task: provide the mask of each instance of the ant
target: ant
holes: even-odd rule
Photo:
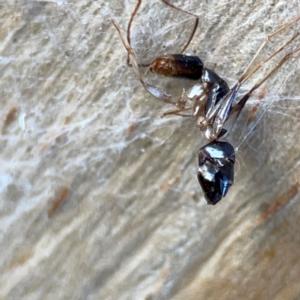
[[[172,8],[195,17],[195,24],[189,39],[180,54],[170,54],[157,57],[149,64],[141,64],[131,46],[130,31],[133,20],[143,0],[138,0],[127,27],[127,38],[122,34],[120,28],[113,18],[112,22],[119,34],[123,44],[128,53],[127,64],[134,69],[138,78],[146,90],[153,96],[163,102],[175,105],[178,109],[162,114],[164,115],[176,115],[195,118],[200,131],[203,131],[209,142],[198,151],[198,179],[208,204],[214,205],[224,198],[234,181],[235,150],[231,144],[220,140],[229,130],[225,128],[228,123],[234,124],[247,101],[258,88],[269,78],[287,61],[292,58],[294,53],[300,50],[300,47],[295,49],[284,55],[276,66],[237,101],[237,93],[243,84],[266,63],[292,43],[299,34],[298,32],[282,46],[260,63],[254,65],[255,60],[265,47],[270,39],[299,20],[300,15],[266,37],[264,41],[234,86],[230,88],[225,80],[220,77],[213,71],[205,67],[201,59],[197,56],[183,54],[194,37],[199,21],[199,17],[172,4],[166,0],[161,1]],[[182,95],[176,96],[160,87],[148,84],[139,67],[148,67],[151,72],[168,77],[183,78],[195,81],[194,85],[187,91],[183,90]]]

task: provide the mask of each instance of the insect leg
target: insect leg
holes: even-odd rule
[[[199,23],[199,17],[196,15],[188,11],[182,9],[174,5],[168,1],[166,0],[162,0],[162,2],[171,7],[175,9],[190,15],[196,18],[195,23],[195,24],[192,32],[188,41],[180,53],[182,53],[186,50],[193,38]]]
[[[146,82],[144,76],[140,71],[139,67],[140,65],[136,56],[133,50],[124,37],[122,33],[120,28],[114,19],[112,18],[111,20],[113,24],[117,30],[124,46],[127,51],[129,58],[133,68],[135,71],[137,76],[144,87],[149,93],[159,100],[163,101],[163,102],[172,104],[176,106],[177,102],[177,99],[173,94],[166,91],[165,90],[158,87],[150,84]]]
[[[191,34],[188,41],[187,42],[180,53],[182,53],[186,50],[193,38],[199,23],[199,17],[192,13],[182,9],[172,4],[168,1],[164,0],[162,0],[162,2],[169,6],[171,6],[170,7],[195,17],[195,24],[194,26]],[[131,46],[131,37],[130,33],[131,29],[131,26],[136,14],[140,7],[142,2],[142,0],[138,0],[137,4],[132,14],[127,27],[127,41],[130,46]],[[130,62],[129,55],[128,53],[127,60],[127,65],[131,67],[132,67],[131,63]],[[146,67],[150,66],[150,63],[146,64],[139,64],[140,67]]]
[[[258,70],[266,63],[276,55],[285,49],[285,47],[291,43],[295,38],[299,36],[299,33],[297,33],[274,53],[245,73],[243,74],[235,85],[230,91],[221,103],[217,104],[214,108],[206,118],[204,123],[209,123],[213,118],[213,128],[206,134],[212,139],[218,136],[226,121],[233,113],[237,112],[237,118],[241,110],[244,106],[246,102],[250,97],[254,90],[255,90],[271,76],[289,59],[290,59],[293,54],[299,50],[298,48],[285,55],[284,57],[274,69],[268,74],[258,83],[240,100],[238,104],[236,104],[234,110],[232,107],[233,102],[240,87],[246,81]]]
[[[132,23],[134,18],[136,14],[139,9],[142,2],[142,0],[138,0],[137,4],[132,14],[131,13],[131,17],[127,27],[127,41],[130,47],[131,47],[131,39],[130,32]],[[128,52],[127,59],[127,64],[129,67],[133,67],[132,66],[130,62],[129,54]],[[149,65],[144,65],[147,66]],[[142,66],[144,66],[143,64]]]
[[[164,113],[163,113],[161,117],[164,117],[168,115],[176,115],[184,117],[194,117],[193,113],[189,114],[181,114],[181,112],[186,111],[188,111],[193,109],[192,107],[189,107],[185,108],[176,110],[168,111]]]
[[[273,68],[268,74],[253,86],[241,99],[232,109],[230,113],[230,114],[237,113],[236,119],[238,116],[249,98],[250,98],[253,92],[258,88],[269,78],[275,73],[276,73],[281,66],[290,59],[294,57],[292,55],[297,52],[300,51],[300,47],[299,47],[294,50],[286,54],[281,60],[278,64],[278,65]]]
[[[266,63],[279,53],[285,49],[289,44],[293,42],[293,40],[299,36],[299,33],[297,33],[281,47],[271,55],[268,57],[263,61],[254,66],[254,67],[246,72],[243,73],[243,74],[238,81],[239,82],[242,84],[248,80],[252,75]]]
[[[298,21],[300,18],[300,16],[298,16],[278,29],[274,32],[266,37],[264,41],[260,47],[257,51],[253,58],[248,65],[244,71],[242,76],[243,76],[248,72],[252,65],[255,60],[267,44],[271,39],[271,38],[275,36],[282,31]]]

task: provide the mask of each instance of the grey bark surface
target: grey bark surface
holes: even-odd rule
[[[109,17],[114,17],[125,32],[135,1],[78,1],[74,3],[62,1],[16,1],[0,2],[0,100],[2,117],[0,187],[0,250],[0,299],[127,299],[296,299],[300,297],[300,245],[299,144],[300,58],[296,56],[287,63],[252,97],[228,139],[237,149],[236,177],[234,185],[226,198],[214,207],[207,206],[197,180],[197,152],[206,142],[193,119],[175,117],[161,118],[162,113],[175,108],[156,100],[145,91],[137,79],[133,70],[126,65],[126,52]],[[299,14],[299,1],[202,1],[191,0],[171,2],[200,16],[200,24],[188,52],[198,54],[204,62],[232,85],[243,71],[266,36]],[[179,52],[186,41],[193,25],[193,18],[169,8],[160,1],[145,1],[132,27],[132,43],[141,62],[148,62],[158,55]],[[272,53],[300,28],[297,23],[289,30],[285,31],[264,51],[259,60]],[[275,60],[247,82],[241,92],[245,92],[280,59]],[[172,79],[158,83],[167,88],[175,83]],[[298,38],[289,49],[300,45]],[[251,122],[252,115],[258,102],[259,106]]]

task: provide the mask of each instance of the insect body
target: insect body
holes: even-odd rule
[[[220,140],[228,131],[227,126],[229,122],[234,124],[245,104],[255,90],[259,87],[283,65],[296,52],[300,50],[297,48],[286,54],[274,68],[264,77],[259,81],[240,99],[236,101],[237,93],[241,86],[245,82],[268,61],[280,52],[300,34],[297,33],[271,55],[257,65],[253,65],[254,61],[271,38],[299,20],[300,16],[289,22],[267,37],[244,72],[233,87],[229,88],[228,84],[212,70],[206,68],[199,57],[186,55],[181,53],[156,57],[151,64],[146,65],[140,64],[130,44],[130,30],[133,19],[141,4],[141,0],[139,0],[128,24],[127,39],[123,36],[117,23],[112,19],[115,26],[128,53],[128,64],[133,67],[140,81],[146,90],[158,100],[175,105],[178,108],[163,115],[176,115],[195,118],[200,131],[203,131],[209,143],[198,150],[199,165],[198,178],[208,204],[216,205],[227,193],[234,181],[235,150],[231,144]],[[140,67],[149,67],[150,71],[165,76],[179,78],[185,78],[196,82],[188,91],[183,90],[182,94],[177,96],[157,86],[148,83],[141,72]],[[161,1],[171,7],[194,16],[196,20],[192,34],[182,52],[186,49],[192,39],[198,25],[199,19],[196,15],[178,8],[165,0]]]
[[[197,123],[200,130],[205,132],[206,137],[212,142],[201,148],[198,153],[199,166],[198,175],[198,179],[203,191],[208,204],[215,204],[225,197],[234,180],[234,169],[235,155],[233,147],[229,143],[217,141],[217,138],[225,134],[226,130],[221,126],[214,128],[214,123],[209,121],[209,116],[216,108],[219,102],[223,100],[230,90],[227,83],[215,73],[211,70],[204,67],[202,62],[199,57],[180,54],[168,55],[156,58],[150,66],[151,71],[161,75],[175,77],[185,78],[198,81],[199,83],[193,86],[190,91],[184,93],[176,101],[176,105],[180,110],[184,110],[187,102],[192,100],[193,104],[192,115],[197,119]],[[170,113],[178,113],[174,111]]]

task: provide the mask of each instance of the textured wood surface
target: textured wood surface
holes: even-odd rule
[[[225,200],[213,207],[207,206],[197,180],[197,151],[205,142],[194,121],[177,117],[160,118],[163,112],[172,109],[146,93],[133,72],[126,64],[126,53],[109,18],[114,16],[124,31],[136,1],[47,1],[11,1],[0,4],[0,100],[2,117],[0,187],[0,250],[0,299],[17,299],[125,299],[192,299],[298,299],[300,295],[299,277],[300,273],[300,208],[299,133],[300,57],[291,60],[257,92],[241,116],[229,139],[237,149],[236,182]],[[174,2],[200,16],[199,29],[188,51],[198,54],[207,64],[233,85],[266,36],[300,13],[298,1],[216,1],[188,1]],[[141,61],[148,62],[159,54],[179,52],[192,29],[193,19],[166,6],[160,1],[145,1],[132,29],[132,42]],[[271,53],[300,28],[298,23],[269,46],[260,59]],[[266,72],[267,67],[245,85],[243,93]],[[159,82],[167,88],[173,81]],[[291,47],[300,46],[298,38]]]

